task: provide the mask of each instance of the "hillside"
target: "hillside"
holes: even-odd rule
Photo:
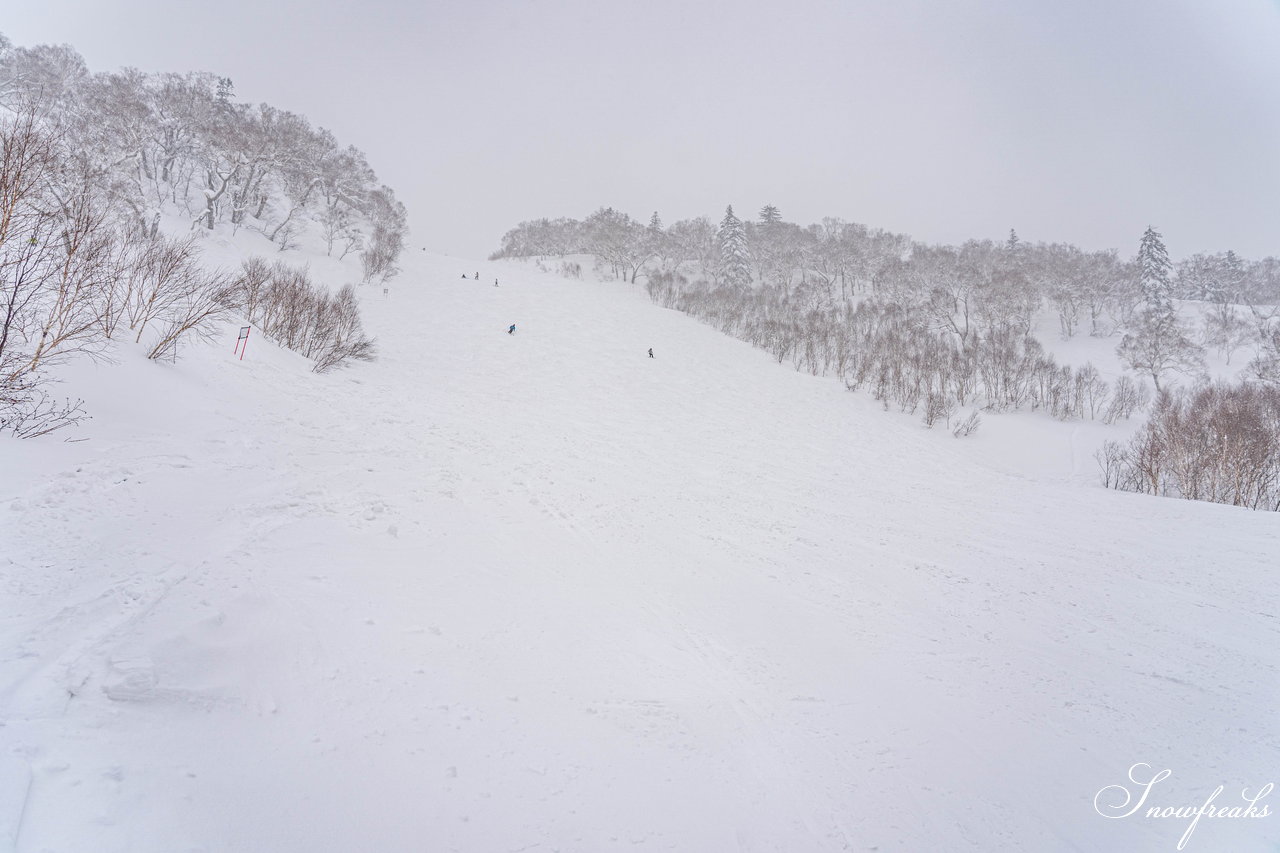
[[[518,265],[407,254],[389,291],[362,289],[365,326],[379,340],[380,360],[318,377],[300,357],[254,338],[243,362],[232,356],[233,331],[168,366],[122,348],[116,365],[66,367],[61,391],[83,397],[94,418],[67,441],[0,443],[0,836],[21,851],[610,850],[1173,850],[1189,821],[1101,818],[1093,797],[1141,761],[1174,773],[1151,793],[1153,805],[1199,805],[1221,783],[1223,804],[1271,780],[1279,757],[1275,567],[1280,538],[1274,514],[1101,490],[1086,477],[1046,474],[892,415],[833,381],[799,374],[683,315],[653,306],[639,287],[565,280]],[[1187,849],[1249,851],[1280,842],[1276,819],[1201,821]],[[1015,419],[1000,440],[1020,441]]]

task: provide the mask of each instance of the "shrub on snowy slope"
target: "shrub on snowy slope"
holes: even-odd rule
[[[1280,387],[1245,383],[1221,383],[1162,391],[1145,426],[1126,444],[1110,441],[1097,453],[1105,485],[1111,488],[1216,502],[1263,510],[1280,511]]]
[[[183,341],[208,336],[228,314],[266,309],[268,336],[314,360],[319,373],[353,359],[372,359],[373,343],[362,331],[354,291],[349,285],[333,296],[312,284],[306,273],[285,272],[271,279],[264,304],[244,309],[240,280],[205,268],[195,236],[216,228],[255,228],[283,250],[316,220],[327,251],[361,252],[364,281],[384,281],[394,275],[405,232],[405,211],[388,188],[379,186],[356,148],[339,151],[327,131],[313,131],[304,119],[263,106],[252,109],[230,103],[230,82],[207,75],[91,75],[70,47],[13,48],[0,36],[0,431],[33,438],[77,422],[84,415],[76,402],[57,403],[47,394],[48,368],[74,356],[101,356],[109,341],[126,339],[146,347],[147,358],[174,360]],[[161,212],[193,214],[191,234],[175,239],[159,233]],[[361,227],[372,229],[368,249]]]
[[[89,182],[59,185],[58,178],[66,172],[64,143],[29,111],[11,119],[0,119],[0,430],[32,438],[78,421],[78,405],[53,403],[45,391],[47,369],[76,356],[101,356],[109,341],[127,339],[146,346],[149,359],[175,359],[182,341],[209,335],[231,307],[226,276],[203,268],[193,238],[143,237],[113,229],[103,203]]]
[[[328,372],[350,360],[374,360],[375,343],[363,333],[354,287],[348,284],[332,295],[312,284],[307,268],[296,268],[279,261],[270,264],[260,257],[251,257],[243,262],[226,295],[228,304],[235,306],[250,322],[258,326],[266,337],[315,361],[313,370],[318,373]]]

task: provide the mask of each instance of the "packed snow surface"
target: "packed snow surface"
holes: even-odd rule
[[[68,368],[61,392],[84,397],[95,420],[45,441],[0,440],[0,843],[22,851],[499,851],[1174,850],[1190,819],[1103,818],[1094,797],[1141,762],[1173,773],[1150,791],[1149,805],[1197,807],[1221,784],[1220,804],[1244,805],[1240,793],[1280,779],[1277,572],[1280,567],[1280,515],[1102,490],[1085,449],[1063,477],[1040,475],[1017,419],[963,441],[890,413],[831,379],[800,375],[744,344],[648,302],[637,285],[569,281],[525,267],[419,255],[390,286],[363,289],[366,328],[380,341],[379,361],[316,377],[301,358],[252,336],[243,362],[232,353],[235,331],[167,366],[120,349],[116,364]],[[1186,850],[1269,850],[1280,838],[1280,814],[1263,819],[1201,819]]]

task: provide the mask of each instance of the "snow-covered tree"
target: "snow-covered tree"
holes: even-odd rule
[[[6,47],[0,45],[0,106],[32,106],[66,141],[65,151],[79,165],[53,175],[60,184],[86,175],[109,203],[109,219],[145,239],[153,239],[164,214],[186,214],[193,226],[213,230],[226,224],[259,231],[282,248],[292,245],[301,230],[321,220],[344,251],[373,251],[374,268],[393,270],[385,254],[403,245],[403,223],[387,215],[376,195],[386,193],[358,150],[340,147],[329,132],[313,127],[304,117],[268,106],[237,103],[230,79],[207,72],[145,74],[133,69],[90,75],[81,57],[69,46]],[[73,188],[64,186],[64,195],[74,194]]]
[[[694,219],[677,221],[668,230],[674,244],[673,251],[678,259],[676,266],[684,262],[696,263],[703,275],[714,275],[719,263],[719,248],[715,226],[707,217],[698,217]]]
[[[1263,328],[1260,339],[1257,354],[1249,363],[1248,370],[1253,377],[1266,384],[1280,386],[1280,324],[1274,324]]]
[[[650,257],[647,244],[647,229],[627,214],[609,207],[599,209],[583,222],[583,230],[586,241],[586,249],[602,261],[609,264],[614,275],[634,281],[639,270]]]
[[[1235,306],[1224,303],[1218,303],[1203,318],[1203,338],[1206,345],[1214,347],[1220,356],[1224,357],[1229,366],[1234,352],[1257,338],[1257,331],[1254,325],[1237,312]]]
[[[1232,251],[1217,254],[1196,254],[1178,263],[1176,267],[1175,289],[1178,295],[1183,298],[1209,301],[1219,304],[1237,303],[1241,300],[1247,275],[1245,262]]]
[[[659,215],[656,210],[651,217],[645,233],[646,253],[649,258],[657,261],[660,272],[674,272],[679,264],[679,253],[676,248],[674,240],[663,226]]]
[[[59,45],[38,45],[34,47],[12,47],[0,52],[0,94],[5,98],[0,104],[13,108],[21,105],[36,106],[42,111],[48,111],[57,103],[69,97],[89,75],[82,57],[68,45]]]
[[[407,212],[403,204],[396,200],[390,188],[382,185],[368,194],[368,216],[373,225],[370,241],[361,258],[365,282],[385,282],[400,272],[395,263],[401,253],[407,231]]]
[[[726,208],[726,212],[717,232],[720,254],[719,281],[732,287],[745,287],[751,283],[750,258],[745,230],[743,224],[734,213],[731,205]]]
[[[7,59],[12,49],[12,42],[0,32],[0,104],[8,104],[14,81],[12,75],[5,70],[8,63]]]
[[[1141,238],[1137,261],[1139,270],[1141,293],[1148,306],[1166,312],[1172,312],[1172,265],[1161,236],[1153,227],[1149,226]]]
[[[1217,302],[1236,302],[1240,300],[1245,278],[1245,263],[1234,251],[1228,250],[1223,257],[1223,272],[1221,284],[1218,290],[1211,294],[1211,298]]]
[[[1123,338],[1116,352],[1128,368],[1151,376],[1157,390],[1161,389],[1160,378],[1171,371],[1198,376],[1205,373],[1204,351],[1193,341],[1182,323],[1172,311],[1158,306],[1149,306],[1141,312],[1135,325]]]

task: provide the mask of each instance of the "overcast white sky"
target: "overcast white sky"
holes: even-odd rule
[[[543,216],[582,216],[609,204],[644,220],[656,208],[667,223],[701,213],[718,217],[727,203],[749,216],[768,202],[802,225],[829,214],[937,242],[1003,236],[1014,226],[1023,238],[1133,251],[1147,224],[1161,228],[1173,256],[1231,248],[1250,257],[1280,253],[1280,0],[655,0],[215,0],[5,0],[0,28],[15,44],[70,43],[96,72],[126,66],[163,71],[209,70],[233,78],[239,98],[300,112],[359,148],[410,208],[413,246],[464,256],[485,256],[516,221]]]

